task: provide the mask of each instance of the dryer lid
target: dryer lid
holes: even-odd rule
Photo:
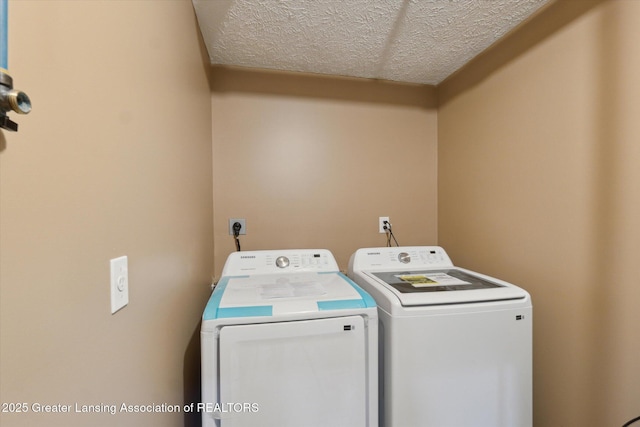
[[[216,287],[208,303],[203,316],[204,320],[235,317],[280,316],[331,310],[338,310],[376,307],[374,299],[341,272],[302,272],[298,273],[271,274],[244,276],[231,276],[223,277]]]

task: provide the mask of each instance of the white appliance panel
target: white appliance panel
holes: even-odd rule
[[[235,252],[230,254],[223,268],[222,276],[269,274],[277,273],[308,272],[335,271],[340,270],[331,252],[325,249],[289,249],[275,251],[269,250],[242,252]]]
[[[426,316],[395,318],[391,323],[387,313],[381,312],[380,317],[387,332],[383,358],[385,369],[384,379],[385,401],[391,403],[386,407],[385,426],[411,426],[416,425],[446,427],[522,427],[531,425],[532,373],[532,308],[519,308],[461,314],[445,314]]]
[[[320,249],[236,252],[229,255],[221,277],[207,303],[202,318],[201,334],[202,368],[202,403],[208,405],[202,415],[202,427],[302,426],[377,427],[378,423],[378,351],[378,314],[374,299],[340,272],[333,256],[329,251]]]
[[[221,427],[259,427],[270,426],[287,427],[342,426],[347,427],[367,425],[367,348],[365,324],[361,316],[344,317],[288,322],[223,326],[220,331],[220,401],[225,402],[259,403],[259,413],[249,412],[222,414]]]
[[[380,383],[381,425],[387,427],[532,427],[532,311],[531,298],[525,290],[498,279],[454,266],[442,247],[422,247],[374,248],[358,249],[349,261],[349,276],[377,300],[380,325]]]

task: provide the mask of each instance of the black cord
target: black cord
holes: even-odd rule
[[[384,229],[387,235],[387,247],[391,247],[391,239],[392,237],[397,247],[399,247],[399,245],[392,231],[392,228],[391,223],[387,222],[389,221],[384,221]]]
[[[240,243],[239,238],[240,231],[242,227],[242,226],[239,222],[235,222],[233,225],[233,234],[237,251],[241,251]]]
[[[640,416],[639,416],[635,418],[630,420],[631,421],[626,422],[622,427],[627,427],[634,423],[638,421],[640,421]]]
[[[393,233],[390,228],[389,233],[393,239],[397,247],[399,247],[399,245]]]
[[[385,232],[387,239],[387,247],[391,247],[391,238],[390,229],[391,225],[388,221],[384,221],[383,224],[383,228]]]

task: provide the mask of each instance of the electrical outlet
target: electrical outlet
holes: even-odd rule
[[[113,314],[128,304],[129,301],[128,296],[128,259],[126,255],[121,257],[110,260],[110,277],[111,299],[111,313]]]
[[[389,217],[379,217],[379,233],[382,234],[386,233],[385,229],[384,228],[385,224],[384,223],[385,221],[390,223]]]
[[[242,235],[246,235],[246,223],[245,219],[232,218],[230,219],[229,220],[229,235],[233,235],[234,234],[233,230],[233,226],[236,222],[240,223],[241,227],[239,234]]]

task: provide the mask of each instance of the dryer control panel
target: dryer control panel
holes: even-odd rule
[[[357,270],[365,270],[409,268],[430,268],[453,267],[452,262],[442,247],[434,246],[420,246],[418,247],[395,247],[365,248],[357,250],[353,255],[350,262],[350,271]]]
[[[301,250],[277,250],[255,251],[235,252],[229,255],[222,272],[222,276],[233,276],[251,274],[263,274],[293,272],[334,272],[339,271],[338,265],[330,251],[323,249],[305,249]]]

